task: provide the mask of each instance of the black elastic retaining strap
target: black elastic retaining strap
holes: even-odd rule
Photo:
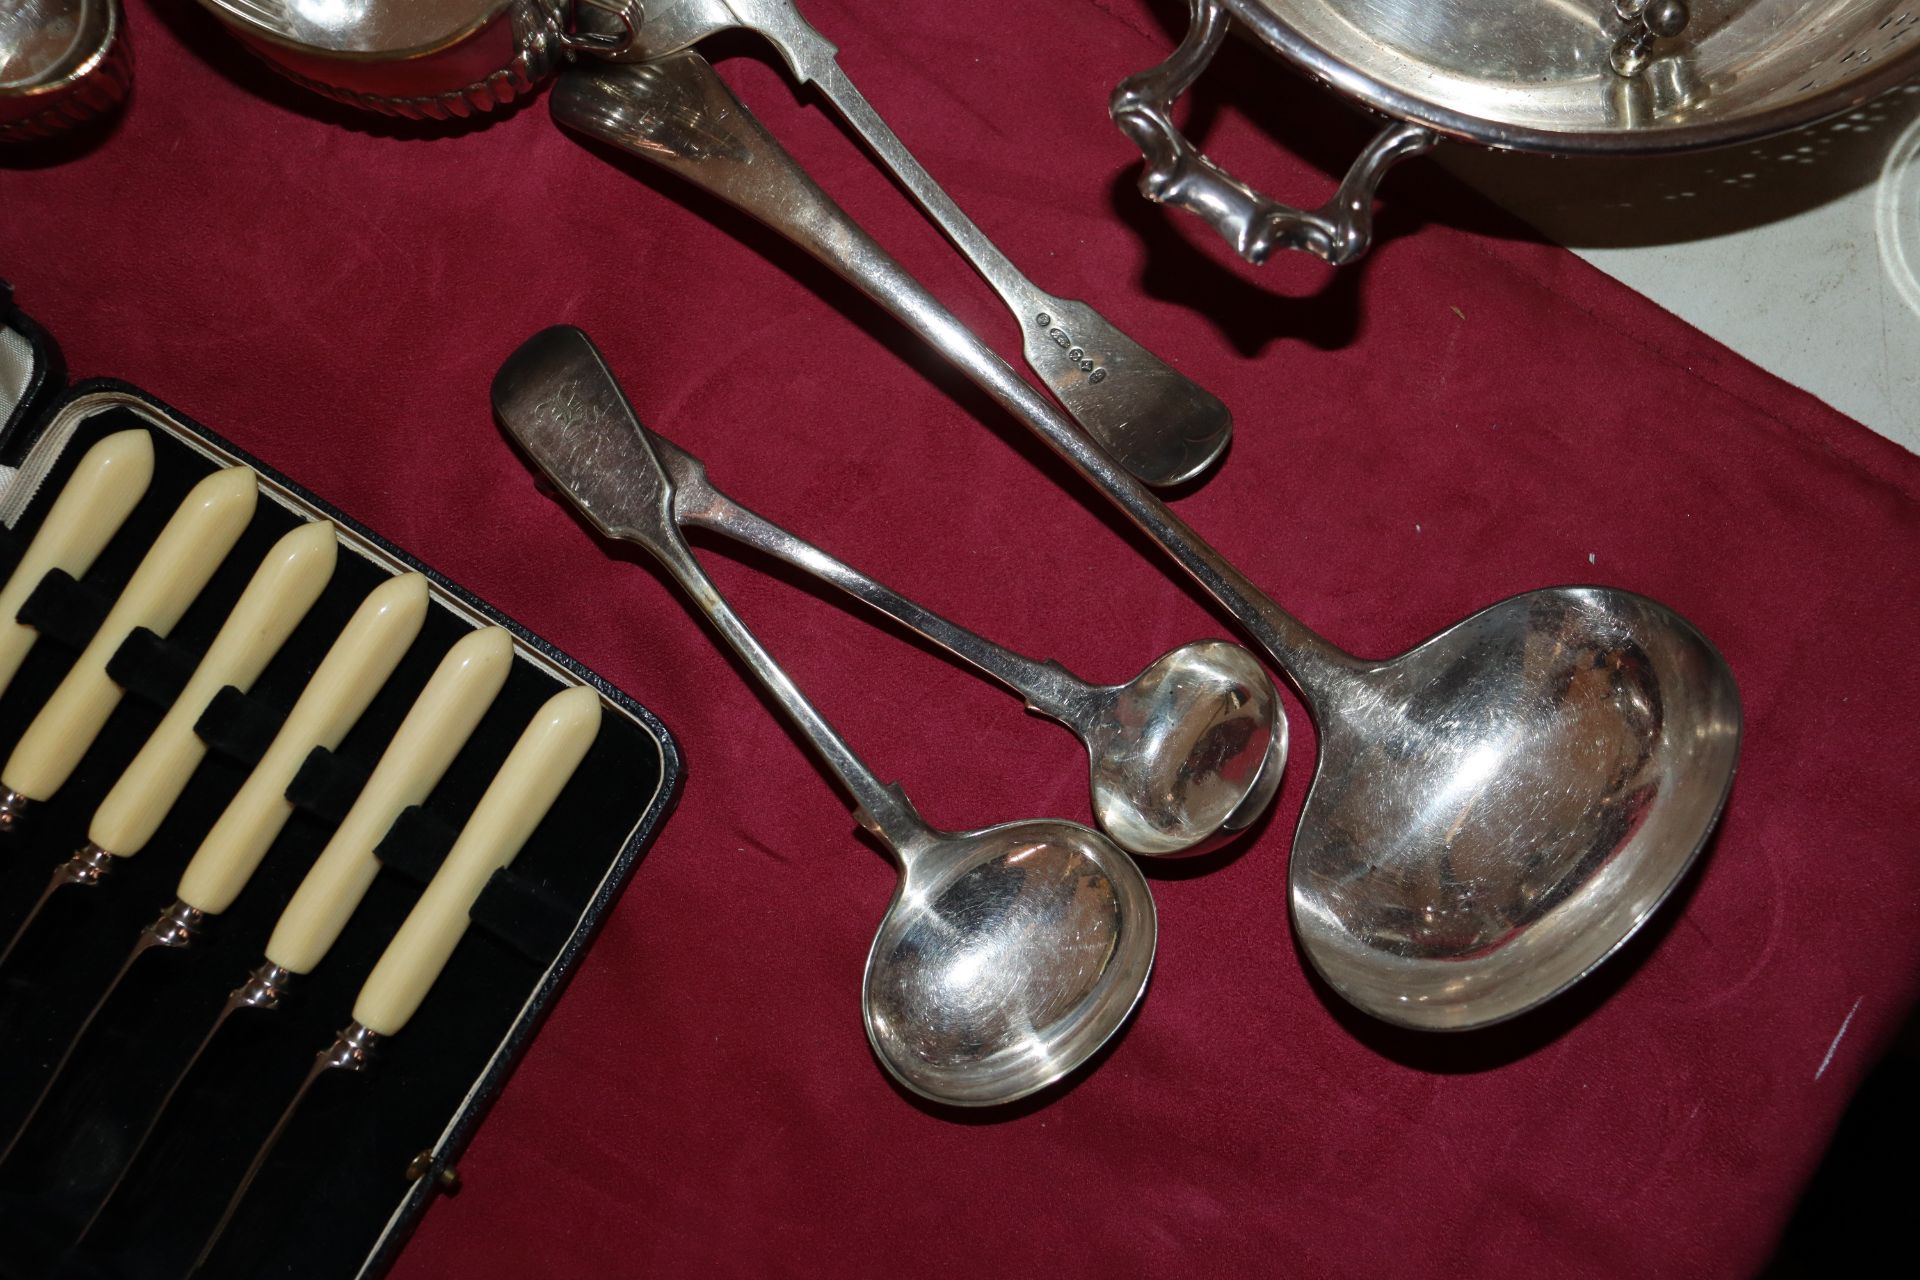
[[[285,719],[281,713],[242,693],[234,686],[224,686],[214,697],[195,725],[195,731],[212,749],[249,767],[258,764]]]
[[[332,826],[341,824],[367,781],[366,773],[326,748],[317,746],[312,749],[285,793],[285,798],[295,806],[312,814]]]
[[[198,661],[197,656],[163,639],[146,627],[136,627],[122,643],[107,665],[107,674],[129,694],[164,709],[172,705],[188,681]]]
[[[75,651],[83,649],[100,627],[111,606],[111,600],[103,594],[77,581],[63,570],[53,568],[45,574],[23,603],[17,614],[17,622],[37,629],[43,638]]]

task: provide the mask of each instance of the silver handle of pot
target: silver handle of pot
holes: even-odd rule
[[[1396,122],[1381,131],[1353,163],[1334,198],[1315,210],[1304,210],[1269,198],[1235,178],[1204,156],[1180,131],[1170,115],[1173,102],[1195,82],[1223,42],[1231,20],[1218,0],[1190,0],[1191,23],[1185,40],[1163,64],[1122,81],[1110,99],[1110,114],[1117,126],[1139,147],[1147,164],[1138,185],[1146,198],[1193,212],[1220,233],[1244,259],[1258,266],[1276,249],[1305,250],[1336,266],[1350,262],[1365,254],[1372,240],[1372,202],[1381,179],[1396,162],[1429,151],[1438,140],[1434,132],[1417,125]]]

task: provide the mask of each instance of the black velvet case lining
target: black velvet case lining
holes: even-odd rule
[[[516,626],[519,654],[507,684],[426,804],[401,816],[379,850],[384,869],[327,959],[275,1010],[236,1013],[195,1064],[144,1150],[78,1250],[71,1246],[142,1127],[235,988],[256,964],[274,921],[442,654],[491,610],[439,578],[422,635],[336,752],[314,751],[289,794],[297,810],[242,895],[189,949],[145,954],[103,1007],[41,1111],[0,1170],[0,1275],[181,1276],[252,1158],[319,1053],[347,1021],[355,993],[535,708],[568,683],[592,683],[608,704],[599,735],[578,772],[511,868],[496,875],[471,913],[475,923],[415,1018],[380,1047],[368,1072],[328,1071],[291,1122],[202,1274],[347,1277],[384,1271],[482,1115],[672,802],[681,772],[677,748],[651,713]],[[347,617],[393,567],[354,551],[356,534],[408,568],[404,557],[258,465],[264,485],[252,525],[169,636],[135,633],[114,660],[127,694],[67,785],[0,842],[0,941],[11,934],[58,864],[85,841],[88,818],[179,689],[269,546],[303,518],[332,517],[345,534],[337,570],[317,603],[246,695],[225,689],[200,722],[210,753],[145,851],[117,863],[101,885],[59,890],[0,973],[0,1139],[16,1127],[57,1054],[172,892],[197,843],[242,781]],[[135,424],[153,429],[157,468],[149,491],[82,581],[50,579],[32,602],[44,633],[0,701],[0,759],[29,723],[185,491],[221,462],[154,425],[155,417],[251,461],[128,387],[91,383],[88,413],[0,552],[10,567],[78,459],[97,438]],[[307,507],[301,515],[267,498],[268,485]]]

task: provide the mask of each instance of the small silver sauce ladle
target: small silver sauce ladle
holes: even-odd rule
[[[504,362],[493,383],[493,408],[507,431],[598,530],[647,549],[676,580],[800,729],[857,802],[859,819],[899,859],[901,878],[869,952],[863,987],[864,1018],[870,1042],[885,1068],[908,1089],[938,1102],[975,1107],[1010,1102],[1044,1088],[1081,1064],[1119,1029],[1143,993],[1155,955],[1158,922],[1146,883],[1132,860],[1092,829],[1062,820],[1023,821],[962,833],[938,831],[921,819],[898,784],[882,785],[800,692],[723,599],[700,568],[673,521],[673,484],[597,351],[580,330],[562,326],[537,333]]]
[[[1742,724],[1738,692],[1726,661],[1686,619],[1648,598],[1608,587],[1566,587],[1528,592],[1484,609],[1395,659],[1363,660],[1336,647],[1286,612],[1087,437],[1073,427],[892,259],[807,176],[698,55],[687,51],[644,64],[577,67],[560,76],[549,102],[556,119],[679,174],[788,236],[928,340],[1101,491],[1237,619],[1302,693],[1319,726],[1319,762],[1295,835],[1289,874],[1295,935],[1311,963],[1338,993],[1375,1017],[1417,1029],[1458,1030],[1496,1023],[1535,1006],[1577,981],[1643,925],[1702,848],[1732,784]]]
[[[1216,848],[1244,830],[1269,807],[1285,771],[1288,727],[1272,682],[1253,655],[1240,646],[1217,640],[1198,641],[1173,649],[1125,684],[1101,687],[1079,679],[1055,661],[1036,661],[1012,652],[926,609],[728,498],[711,483],[700,460],[649,429],[649,438],[673,484],[673,516],[680,525],[707,528],[760,550],[827,582],[899,621],[1023,695],[1030,708],[1071,728],[1087,747],[1094,810],[1102,830],[1125,850],[1145,856],[1194,855]],[[618,396],[618,388],[608,383],[606,396]]]

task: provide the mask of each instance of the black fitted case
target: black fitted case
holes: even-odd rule
[[[109,669],[127,692],[70,781],[0,839],[0,946],[41,893],[54,869],[85,842],[89,817],[185,680],[269,546],[299,521],[330,518],[341,531],[341,557],[325,592],[245,696],[226,689],[199,723],[210,752],[151,842],[96,886],[61,888],[0,971],[0,1143],[17,1127],[60,1051],[173,893],[187,859],[264,748],[333,638],[367,592],[393,574],[419,569],[430,577],[432,602],[422,634],[335,753],[314,752],[289,794],[297,809],[240,897],[188,949],[151,952],[130,967],[0,1170],[0,1276],[179,1277],[187,1272],[251,1160],[320,1053],[348,1021],[358,988],[536,707],[568,685],[591,684],[603,698],[603,725],[583,763],[509,869],[496,874],[472,911],[473,924],[413,1020],[379,1045],[367,1071],[327,1071],[289,1123],[199,1275],[365,1277],[386,1272],[434,1195],[457,1190],[456,1162],[677,796],[682,763],[672,738],[649,710],[471,595],[165,405],[124,384],[97,380],[63,391],[35,383],[0,442],[0,581],[11,571],[75,462],[102,436],[136,425],[151,430],[156,458],[153,481],[130,517],[79,582],[51,573],[20,610],[41,636],[0,700],[0,759],[5,759],[188,488],[213,469],[242,462],[259,472],[261,492],[253,523],[167,638],[136,631]],[[129,1147],[236,987],[257,964],[276,918],[443,653],[465,633],[493,622],[513,631],[517,656],[506,685],[427,802],[403,815],[380,847],[381,873],[332,951],[274,1010],[236,1012],[188,1074],[144,1149],[78,1248],[73,1242],[122,1167]],[[26,335],[57,371],[52,345],[0,299],[0,323]]]

